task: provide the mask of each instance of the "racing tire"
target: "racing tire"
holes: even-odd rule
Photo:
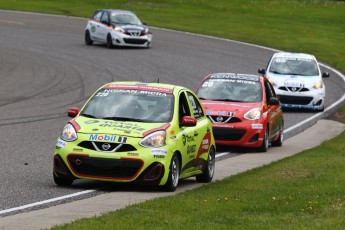
[[[283,143],[284,139],[284,133],[283,135],[284,127],[283,129],[283,124],[282,122],[279,128],[279,135],[277,139],[278,140],[276,140],[272,142],[271,141],[271,145],[277,147],[281,147]]]
[[[90,32],[87,30],[85,33],[85,44],[89,46],[93,44],[93,42],[90,35]]]
[[[214,175],[215,167],[215,151],[213,147],[211,147],[209,151],[208,157],[207,164],[205,171],[201,174],[196,176],[196,181],[200,183],[208,183],[212,181]]]
[[[264,138],[262,144],[257,150],[259,152],[267,152],[269,144],[269,131],[268,127],[266,127],[264,135]]]
[[[111,34],[109,34],[107,35],[106,44],[107,48],[110,49],[114,48],[114,46],[112,42],[112,38]]]
[[[173,157],[172,157],[169,169],[168,179],[165,185],[164,186],[164,190],[171,192],[175,191],[178,185],[180,174],[180,169],[181,165],[180,164],[180,160],[177,153],[174,153]]]
[[[53,170],[53,175],[54,181],[57,185],[62,186],[68,186],[72,185],[73,181],[74,181],[74,179],[68,176],[65,176],[58,173],[54,171]]]

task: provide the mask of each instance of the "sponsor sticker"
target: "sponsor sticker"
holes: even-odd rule
[[[263,129],[263,124],[252,124],[252,129]]]
[[[89,139],[91,141],[100,141],[115,142],[126,143],[127,141],[127,137],[118,136],[118,137],[115,135],[106,135],[94,134],[90,134]]]
[[[151,149],[151,153],[154,155],[165,155],[163,156],[167,155],[167,150],[163,149]]]
[[[61,140],[57,140],[56,147],[63,148],[68,144],[64,141],[62,140]]]

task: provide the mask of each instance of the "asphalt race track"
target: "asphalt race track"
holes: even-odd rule
[[[246,44],[191,34],[153,28],[154,39],[151,49],[108,49],[102,45],[84,46],[84,31],[87,19],[24,13],[0,11],[0,127],[0,155],[1,159],[0,178],[0,211],[5,210],[86,190],[95,190],[97,191],[58,202],[67,202],[107,192],[107,183],[79,180],[70,188],[56,187],[52,177],[52,162],[53,152],[57,137],[68,120],[67,113],[68,108],[76,106],[80,108],[85,101],[97,88],[110,81],[127,80],[146,82],[157,81],[181,85],[194,89],[205,75],[215,72],[232,72],[256,74],[259,67],[265,67],[268,60],[274,51]],[[330,106],[335,101],[342,97],[345,89],[344,81],[329,69],[331,77],[325,80],[327,91],[326,106]],[[288,129],[316,114],[307,112],[293,113],[285,113],[285,128]],[[317,119],[327,116],[326,112],[287,132],[287,137],[294,135],[306,126],[311,126]],[[10,216],[16,212],[4,213]]]

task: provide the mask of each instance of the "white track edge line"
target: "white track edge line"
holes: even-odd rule
[[[77,196],[78,196],[94,192],[97,190],[86,190],[84,191],[75,193],[63,196],[37,202],[21,206],[4,210],[0,211],[0,214],[3,214],[8,213],[25,209],[33,207],[38,206],[45,204],[62,200],[70,198]]]

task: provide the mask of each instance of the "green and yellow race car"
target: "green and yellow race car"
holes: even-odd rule
[[[180,179],[195,176],[198,182],[210,182],[213,178],[215,167],[215,154],[216,150],[211,121],[207,118],[198,98],[191,90],[184,87],[166,84],[156,83],[122,82],[112,82],[103,86],[94,93],[80,111],[75,107],[69,109],[68,114],[72,118],[64,128],[56,144],[54,158],[53,176],[56,185],[67,186],[72,184],[75,179],[89,179],[116,182],[132,183],[163,188],[167,191],[175,191]]]

